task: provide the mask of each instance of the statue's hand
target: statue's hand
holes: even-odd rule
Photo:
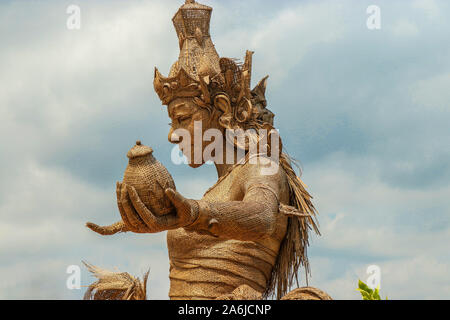
[[[155,233],[186,226],[194,222],[198,214],[198,204],[193,200],[186,199],[177,192],[171,189],[166,189],[166,194],[176,209],[176,212],[161,216],[157,216],[150,211],[141,200],[135,188],[129,185],[118,183],[118,188],[117,193],[119,210],[121,214],[124,224],[132,231],[138,233]]]
[[[150,233],[152,228],[149,228],[148,224],[140,217],[140,215],[131,202],[128,190],[130,187],[123,183],[117,182],[116,188],[117,202],[118,208],[124,225],[131,231],[137,233]],[[147,215],[154,215],[148,210]],[[142,203],[138,196],[138,201]],[[149,219],[147,216],[147,220]]]
[[[170,188],[165,190],[165,193],[176,209],[176,216],[178,227],[185,227],[191,225],[198,218],[199,214],[199,206],[197,201],[195,200],[188,199],[184,197],[178,192]]]

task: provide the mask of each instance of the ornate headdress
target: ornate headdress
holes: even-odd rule
[[[254,89],[250,90],[252,59],[253,52],[247,51],[244,63],[239,65],[234,59],[226,58],[219,58],[211,39],[209,30],[212,8],[198,3],[192,0],[186,0],[185,4],[181,6],[172,19],[179,39],[180,54],[177,62],[172,65],[169,76],[164,78],[155,67],[154,89],[164,105],[168,105],[171,101],[177,98],[193,98],[197,105],[208,108],[215,107],[224,113],[220,120],[221,125],[229,129],[256,127],[264,127],[268,124],[273,125],[273,114],[266,107],[265,92],[267,77],[260,81]]]

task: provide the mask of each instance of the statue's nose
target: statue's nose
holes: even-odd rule
[[[177,134],[176,129],[175,131],[172,127],[169,132],[168,137],[169,142],[174,144],[178,144],[182,141],[182,137],[181,136]]]

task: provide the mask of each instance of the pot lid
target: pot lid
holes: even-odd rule
[[[127,156],[130,160],[131,159],[148,155],[152,153],[153,151],[154,150],[150,147],[143,145],[142,145],[140,140],[138,140],[137,142],[136,140],[136,145],[129,150],[127,154]]]

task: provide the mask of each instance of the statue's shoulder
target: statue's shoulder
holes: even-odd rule
[[[243,165],[239,166],[238,173],[240,175],[245,175],[246,177],[253,178],[282,181],[286,181],[286,173],[280,164],[280,161],[277,159],[273,159],[266,157],[255,157],[248,159]]]
[[[257,185],[261,186],[265,185],[276,191],[277,195],[286,192],[288,186],[286,174],[282,166],[275,162],[268,159],[256,158],[254,159],[249,159],[246,161],[234,166],[227,174],[219,178],[219,180],[205,192],[204,196],[220,193],[221,194],[230,194],[232,198],[239,198],[243,196],[250,187]]]
[[[267,158],[263,159],[262,157],[256,158],[252,162],[251,159],[242,165],[237,167],[234,171],[231,178],[233,180],[232,184],[237,188],[242,188],[243,191],[247,190],[251,187],[256,185],[269,187],[270,189],[275,190],[278,196],[280,196],[288,191],[288,181],[286,172],[281,165],[277,162]]]

